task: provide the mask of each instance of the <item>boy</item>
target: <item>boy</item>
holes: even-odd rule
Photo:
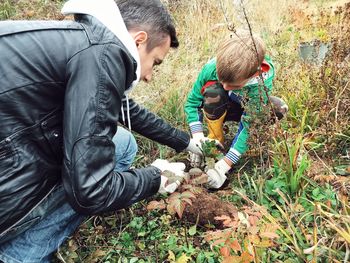
[[[249,124],[246,117],[244,106],[251,105],[257,112],[261,111],[262,101],[265,105],[270,101],[273,105],[276,116],[280,119],[286,112],[288,108],[284,101],[276,97],[266,95],[271,94],[272,86],[272,81],[275,75],[275,70],[270,58],[265,55],[266,51],[263,41],[259,37],[250,35],[249,32],[242,32],[233,35],[222,43],[216,58],[211,59],[203,68],[194,84],[192,89],[188,96],[185,106],[185,111],[193,138],[199,145],[204,141],[210,139],[214,139],[223,144],[224,140],[223,125],[224,121],[234,121],[239,122],[239,128],[225,157],[217,162],[214,169],[209,169],[207,173],[209,177],[209,186],[213,188],[220,188],[226,180],[226,174],[231,168],[247,150],[247,140],[249,136]],[[201,162],[201,156],[195,154],[191,156],[192,165],[199,166]],[[202,123],[203,115],[209,129],[208,138],[204,136]],[[265,85],[260,84],[262,76]]]

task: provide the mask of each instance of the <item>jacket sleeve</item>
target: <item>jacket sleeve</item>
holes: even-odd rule
[[[145,108],[139,105],[133,100],[129,98],[129,108],[126,104],[124,98],[123,110],[124,108],[124,116],[128,115],[128,109],[130,115],[131,129],[147,138],[157,142],[161,144],[166,145],[174,149],[178,152],[183,151],[188,145],[190,140],[190,136],[189,134],[174,127],[158,116]],[[128,127],[128,119],[125,117],[125,121],[120,118],[119,121]]]
[[[132,81],[130,72],[134,72],[133,62],[127,54],[115,44],[108,44],[104,45],[93,45],[72,57],[67,66],[65,103],[64,108],[64,155],[62,177],[65,190],[69,202],[76,211],[85,214],[93,214],[121,209],[128,206],[157,192],[160,184],[160,170],[151,166],[146,168],[131,170],[119,173],[113,171],[115,164],[115,146],[111,139],[116,132],[120,111],[122,98],[126,86]]]
[[[216,74],[216,60],[212,59],[203,67],[196,80],[190,92],[187,97],[185,105],[185,109],[186,119],[192,133],[199,132],[203,132],[202,118],[202,114],[201,110],[203,102],[203,96],[200,91],[207,81],[217,79]]]

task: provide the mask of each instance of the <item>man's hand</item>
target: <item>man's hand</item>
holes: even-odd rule
[[[208,175],[208,186],[211,188],[217,189],[221,187],[224,183],[227,177],[226,178],[226,173],[230,170],[231,166],[223,159],[219,160],[221,161],[216,162],[214,169],[209,169],[206,174]]]
[[[202,143],[206,138],[202,132],[198,132],[193,134],[188,147],[187,148],[187,149],[190,153],[190,162],[192,167],[200,167],[202,162],[202,146],[201,148]]]
[[[190,140],[188,147],[185,149],[190,152],[198,155],[202,155],[202,148],[201,146],[202,142],[206,140],[207,139],[202,132],[198,132],[193,134],[191,139]]]
[[[158,192],[163,194],[166,193],[172,193],[176,190],[183,180],[185,173],[184,175],[185,164],[180,162],[176,162],[170,163],[169,161],[161,159],[156,159],[151,165],[156,167],[161,170],[162,174],[161,175],[161,180],[160,187],[158,191]]]
[[[202,147],[202,143],[206,141],[209,141],[214,140],[204,136],[203,132],[199,132],[193,134],[189,144],[186,150],[190,151],[190,158],[191,166],[194,167],[200,167],[202,162],[203,156]],[[222,145],[219,141],[215,140],[217,146],[223,149]]]

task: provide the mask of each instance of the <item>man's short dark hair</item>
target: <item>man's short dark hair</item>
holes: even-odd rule
[[[149,38],[147,45],[147,50],[151,50],[155,47],[161,45],[164,40],[170,35],[171,42],[170,47],[177,48],[179,44],[176,34],[174,23],[169,13],[163,4],[158,0],[115,0],[119,8],[124,21],[128,30],[142,30],[147,32]]]

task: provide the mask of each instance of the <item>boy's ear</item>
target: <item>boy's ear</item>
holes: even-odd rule
[[[135,41],[137,47],[138,47],[142,44],[145,44],[146,43],[148,39],[148,35],[147,32],[143,31],[138,31],[136,32],[132,32],[131,34]]]

